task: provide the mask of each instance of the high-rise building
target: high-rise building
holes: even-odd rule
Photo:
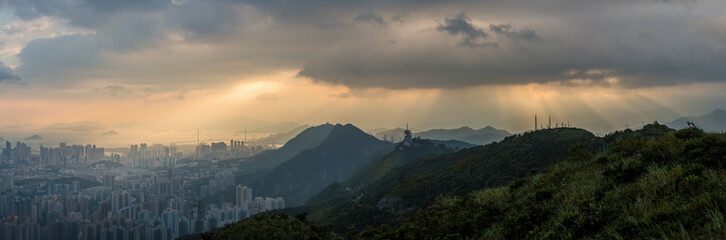
[[[0,192],[4,192],[4,191],[12,189],[14,185],[13,179],[13,175],[9,174],[4,174],[0,175]]]
[[[11,156],[12,151],[11,147],[11,143],[8,141],[6,141],[6,147],[3,152],[3,153],[6,158],[10,158]]]
[[[239,184],[236,188],[236,205],[234,206],[245,206],[245,203],[248,202],[252,201],[252,189],[246,186],[240,185]]]
[[[103,179],[103,183],[105,187],[109,187],[114,188],[115,184],[115,177],[112,175],[104,175]]]
[[[80,181],[73,181],[72,184],[73,188],[72,189],[73,192],[80,192]]]

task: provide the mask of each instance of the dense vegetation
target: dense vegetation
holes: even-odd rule
[[[361,169],[345,183],[349,186],[363,186],[378,180],[393,169],[425,155],[438,155],[451,153],[462,148],[466,148],[473,147],[474,145],[453,141],[440,141],[424,139],[414,138],[410,146],[406,146],[399,144],[396,149],[383,156],[376,158]]]
[[[284,214],[276,214],[274,215],[266,215],[256,216],[246,220],[246,224],[234,224],[224,228],[220,232],[215,235],[215,239],[236,239],[240,240],[247,239],[297,239],[301,240],[306,239],[341,239],[339,236],[332,232],[326,227],[306,220],[304,215],[299,215],[294,218]]]
[[[574,239],[582,238],[635,239],[669,238],[682,239],[726,239],[726,225],[723,220],[726,205],[726,134],[709,134],[694,128],[673,131],[656,123],[636,132],[628,130],[614,133],[602,138],[589,139],[571,147],[558,163],[525,177],[514,180],[501,187],[487,188],[462,195],[440,194],[423,209],[416,210],[411,214],[390,211],[377,217],[395,219],[379,226],[361,231],[351,227],[344,235],[350,238],[387,239]],[[245,220],[234,226],[251,224],[257,220]],[[469,149],[440,157],[446,157],[474,150]],[[449,168],[456,167],[460,161],[450,162]],[[511,155],[512,159],[522,159],[522,155]],[[518,146],[525,146],[528,141],[520,141]],[[372,207],[371,211],[387,211]],[[341,209],[329,210],[341,214]],[[341,237],[331,234],[327,238]],[[361,209],[367,205],[356,204]],[[514,154],[526,154],[525,150]],[[218,239],[227,239],[219,234]]]

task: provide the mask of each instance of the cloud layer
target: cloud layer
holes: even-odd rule
[[[344,85],[355,88],[457,88],[482,85],[513,85],[534,83],[599,84],[633,87],[664,86],[702,82],[723,82],[726,71],[723,65],[726,60],[724,14],[712,9],[726,9],[726,3],[714,0],[690,1],[585,1],[563,0],[535,1],[415,1],[333,1],[321,0],[301,2],[286,0],[262,1],[143,0],[121,1],[45,1],[12,0],[6,4],[17,19],[26,22],[46,18],[84,31],[66,32],[43,38],[29,39],[16,56],[19,66],[14,70],[0,64],[0,81],[24,79],[31,83],[53,86],[78,86],[90,81],[102,82],[103,86],[148,85],[181,89],[191,86],[225,85],[235,80],[234,75],[259,74],[300,68],[300,75],[320,82]],[[17,35],[29,30],[6,28]],[[589,74],[600,70],[607,70],[607,74]]]

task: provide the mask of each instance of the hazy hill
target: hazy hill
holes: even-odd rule
[[[349,180],[344,183],[345,187],[338,183],[333,184],[327,187],[310,199],[306,204],[313,204],[325,202],[333,198],[348,194],[350,192],[345,188],[352,189],[356,189],[378,180],[393,169],[425,155],[437,155],[451,153],[465,148],[474,147],[475,145],[470,144],[453,140],[445,141],[433,140],[414,138],[413,142],[410,146],[406,146],[399,144],[391,151],[384,155],[376,158],[357,171]]]
[[[273,134],[267,137],[262,138],[256,141],[261,143],[270,144],[284,144],[298,135],[310,127],[309,125],[303,125],[286,132]]]
[[[294,156],[289,160],[282,163],[268,174],[263,179],[251,185],[253,189],[260,189],[260,194],[264,196],[279,196],[284,197],[288,206],[293,206],[304,203],[312,196],[330,184],[347,180],[350,176],[369,161],[391,150],[394,144],[379,140],[372,136],[365,133],[351,124],[344,125],[336,124],[330,131],[327,137],[319,144]]]
[[[463,127],[455,129],[434,129],[418,133],[414,133],[415,136],[427,139],[448,140],[458,140],[480,145],[484,145],[504,139],[504,137],[511,135],[508,131],[496,129],[488,125],[487,127],[476,130],[469,127]]]
[[[299,128],[304,125],[299,123],[284,121],[286,122],[269,123],[264,125],[264,126],[253,129],[249,132],[268,133],[280,133],[292,131],[294,129]]]
[[[393,129],[382,131],[375,133],[375,137],[381,140],[393,142],[399,142],[403,140],[404,134],[403,134],[405,129],[401,128],[396,128],[394,129]]]
[[[687,122],[693,122],[697,127],[702,129],[708,132],[721,132],[726,130],[726,110],[718,109],[714,111],[705,115],[699,116],[697,117],[693,116],[683,117],[675,120],[671,122],[664,124],[670,127],[676,129],[682,129],[687,127]]]
[[[262,152],[254,156],[249,160],[242,162],[242,171],[246,173],[256,172],[256,171],[273,168],[288,160],[306,150],[316,147],[326,139],[334,127],[334,125],[328,124],[324,124],[322,125],[308,128],[301,132],[278,149],[270,150]]]

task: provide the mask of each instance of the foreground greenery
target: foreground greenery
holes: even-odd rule
[[[457,186],[448,184],[448,189],[432,188],[440,194],[423,208],[393,211],[371,207],[370,211],[381,211],[387,213],[374,216],[389,219],[360,231],[354,227],[345,232],[332,233],[334,223],[324,221],[316,223],[295,219],[303,224],[313,225],[316,230],[330,229],[327,235],[305,235],[307,239],[359,238],[370,239],[641,239],[726,239],[726,226],[724,212],[726,205],[726,134],[708,134],[698,129],[692,128],[674,131],[656,123],[637,131],[626,130],[595,139],[589,139],[573,146],[557,163],[500,187],[486,188],[464,194],[451,194]],[[241,232],[230,230],[258,225],[264,221],[275,221],[281,215],[270,215],[245,220],[222,229],[228,233],[215,235],[216,239],[229,239]],[[467,176],[475,179],[477,173],[487,173],[486,166],[467,165],[472,171]],[[506,158],[522,159],[526,151],[515,152]],[[450,161],[448,168],[456,167],[468,161]],[[435,180],[460,179],[456,176],[445,175]],[[529,141],[520,141],[523,148]],[[294,238],[302,235],[284,235]],[[327,215],[336,216],[334,211]],[[264,235],[256,239],[266,239]]]
[[[339,239],[339,236],[332,232],[329,228],[306,220],[304,215],[299,215],[294,218],[283,214],[256,216],[244,221],[244,224],[233,224],[223,228],[220,232],[215,235],[215,239],[306,239]]]

